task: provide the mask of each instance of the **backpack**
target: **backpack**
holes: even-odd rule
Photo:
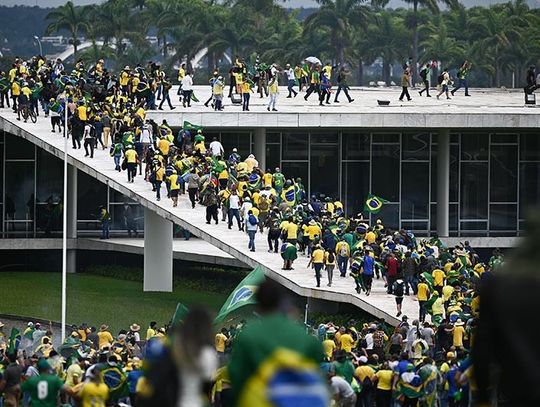
[[[442,84],[442,83],[444,79],[444,73],[440,74],[437,78],[437,80],[439,85]]]
[[[341,257],[346,257],[348,256],[348,252],[347,247],[345,244],[342,244],[340,248],[340,252],[339,253]]]
[[[257,225],[258,222],[256,218],[253,214],[250,214],[248,220],[249,224],[253,226]]]
[[[328,263],[333,263],[335,260],[335,256],[333,252],[331,251],[329,251],[328,258]]]
[[[269,205],[270,207],[268,200],[263,196],[261,196],[259,201],[258,204],[258,209],[262,212],[267,212],[269,209]]]
[[[427,71],[425,68],[421,70],[420,73],[420,77],[425,80],[427,77]]]

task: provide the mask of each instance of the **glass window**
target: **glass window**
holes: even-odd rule
[[[346,209],[346,213],[350,216],[363,211],[364,204],[369,191],[369,162],[349,162],[342,165],[342,200]]]
[[[338,153],[338,145],[311,145],[311,158],[310,162],[311,168],[311,193],[314,194],[322,193],[327,196],[336,197],[339,195],[338,172],[339,155]]]
[[[0,144],[0,197],[3,197],[3,180],[4,162],[4,144]],[[4,199],[0,199],[0,205],[2,204],[3,200]]]
[[[490,207],[490,215],[489,226],[490,230],[496,231],[500,230],[515,231],[517,227],[517,204],[491,204]]]
[[[466,222],[462,221],[461,224],[461,230],[464,231],[482,231],[482,232],[487,230],[487,221],[470,221]]]
[[[519,218],[524,220],[527,216],[527,213],[530,208],[538,207],[540,200],[540,163],[534,162],[520,163],[520,185],[519,189],[520,209]]]
[[[136,203],[136,201],[111,188],[109,188],[109,197],[110,203],[121,203],[123,204],[124,202],[131,203]],[[163,184],[162,187],[163,189]]]
[[[517,202],[517,171],[518,155],[517,146],[505,145],[492,145],[490,151],[490,201],[495,202]]]
[[[517,143],[518,139],[518,135],[516,134],[492,134],[491,137],[491,142],[494,143]]]
[[[403,160],[429,160],[430,148],[430,135],[427,133],[405,133],[402,137],[402,150]]]
[[[450,181],[449,196],[450,202],[458,202],[459,182],[459,162],[458,158],[459,154],[459,145],[450,145]],[[431,152],[432,159],[431,164],[431,201],[436,203],[437,199],[437,148],[435,144]]]
[[[308,161],[304,162],[282,162],[282,172],[286,177],[288,179],[293,178],[295,179],[299,177],[301,178],[304,185],[309,189],[308,178]]]
[[[282,160],[308,160],[308,147],[309,135],[306,133],[283,133],[282,138]]]
[[[281,141],[281,133],[279,132],[267,132],[266,135],[266,143],[278,143],[278,145]]]
[[[461,219],[487,219],[487,199],[488,187],[487,178],[488,162],[483,162],[479,163],[475,162],[462,162],[461,167]]]
[[[110,207],[110,212],[112,220],[111,229],[116,230],[123,230],[127,232],[127,225],[126,221],[124,205],[122,204],[111,204]],[[135,226],[138,232],[144,230],[144,208],[139,204],[130,204],[131,209]]]
[[[461,136],[461,160],[472,160],[476,161],[481,160],[488,160],[488,149],[489,135],[485,133],[462,133]]]
[[[381,210],[378,214],[371,214],[371,224],[375,224],[376,219],[381,219],[385,227],[395,230],[399,229],[399,204],[384,204]]]
[[[251,152],[251,132],[221,132],[221,142],[224,148],[226,157],[231,154],[233,148],[237,148],[240,155],[244,160]],[[206,140],[211,140],[211,138],[206,137]]]
[[[311,133],[311,143],[337,143],[338,141],[338,134],[336,133]]]
[[[107,186],[94,178],[78,170],[77,189],[77,195],[78,199],[77,210],[77,220],[93,220],[97,219],[98,208],[102,205],[107,206]]]
[[[372,145],[373,154],[372,163],[372,193],[380,197],[389,201],[395,202],[399,202],[399,182],[400,160],[400,145]]]
[[[370,160],[370,135],[361,133],[343,133],[342,138],[342,156],[344,160]]]
[[[34,205],[35,201],[34,190],[34,162],[5,162],[5,184],[6,188],[5,203],[6,220],[33,220],[34,216]]]
[[[402,180],[401,203],[401,219],[428,219],[429,193],[430,182],[429,181],[429,163],[425,162],[416,163],[412,162],[404,162],[402,166]]]
[[[50,200],[58,202],[62,199],[63,193],[63,161],[42,149],[38,147],[37,152],[37,159],[36,163],[37,167],[36,173],[37,177],[36,192],[37,196],[36,198],[38,203]]]
[[[6,159],[34,159],[34,154],[35,146],[30,142],[20,137],[10,134],[6,134],[5,144],[6,152]]]
[[[533,133],[526,133],[520,135],[520,160],[540,160],[540,135]]]
[[[401,228],[406,230],[409,231],[418,232],[422,232],[424,233],[428,231],[428,223],[427,221],[423,222],[409,222],[405,221],[401,223]]]
[[[401,136],[397,133],[373,133],[372,137],[373,143],[399,143],[399,136]]]
[[[267,168],[263,169],[265,171],[266,169],[270,169],[273,171],[276,167],[280,167],[280,150],[281,148],[279,144],[266,144],[266,164]]]

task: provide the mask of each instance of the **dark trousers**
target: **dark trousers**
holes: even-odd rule
[[[391,407],[392,405],[392,391],[390,390],[385,390],[377,389],[376,392],[375,400],[376,404],[376,407]]]
[[[402,88],[402,92],[399,99],[401,101],[406,96],[408,100],[411,100],[411,98],[408,91],[408,87],[404,86]]]
[[[424,91],[426,92],[426,96],[430,97],[429,92],[429,81],[425,80],[423,80],[424,87],[425,88],[418,92],[421,96]]]
[[[419,321],[424,323],[426,315],[426,310],[425,305],[426,301],[419,301]]]
[[[346,275],[348,263],[348,257],[344,257],[338,254],[337,259],[338,268],[340,272],[340,276],[345,277]]]
[[[230,228],[232,227],[233,219],[234,218],[236,218],[238,224],[238,228],[241,229],[241,224],[239,212],[239,209],[229,209],[228,222],[228,227]]]
[[[217,225],[218,223],[218,208],[217,204],[213,204],[206,207],[206,219],[207,223],[210,223],[212,218],[214,220]]]
[[[9,98],[8,92],[3,92],[1,93],[0,94],[0,108],[4,108],[5,107],[9,108],[10,107]],[[4,101],[5,99],[5,103]]]
[[[339,85],[337,90],[336,93],[334,101],[337,102],[338,102],[338,97],[341,91],[343,91],[347,98],[350,103],[352,100],[352,99],[349,94],[349,87],[346,85]]]
[[[183,106],[186,107],[186,103],[187,103],[187,107],[190,107],[191,102],[191,98],[193,91],[191,90],[184,90],[183,93]]]
[[[249,230],[247,231],[249,238],[248,249],[255,251],[255,240],[256,230]]]
[[[419,399],[417,398],[413,398],[405,397],[402,407],[418,407],[418,403]]]
[[[198,188],[188,188],[188,192],[190,201],[192,205],[192,208],[195,208],[196,199],[196,195],[198,190]]]
[[[279,249],[279,238],[280,234],[279,231],[275,232],[269,231],[267,239],[270,251],[275,251],[273,252],[277,253]]]
[[[249,110],[250,93],[248,92],[242,94],[243,98],[243,111],[245,111]]]
[[[303,97],[307,100],[310,95],[315,92],[318,94],[320,93],[320,88],[319,84],[310,84],[308,90],[307,88],[306,95]]]
[[[169,93],[169,91],[163,91],[163,97],[159,106],[159,109],[162,109],[162,107],[165,101],[167,101],[168,104],[170,109],[172,110],[173,108],[170,98]]]
[[[371,388],[363,388],[361,392],[358,395],[358,401],[356,405],[359,407],[372,407],[373,404],[371,400],[372,398],[372,392]]]
[[[291,97],[293,93],[296,97],[297,93],[294,89],[293,89],[295,85],[295,80],[288,80],[288,88],[287,86],[288,92],[289,92],[288,97]]]
[[[315,263],[314,265],[316,281],[317,283],[317,287],[320,287],[321,275],[321,271],[323,267],[323,263]]]
[[[72,129],[72,146],[74,149],[79,148],[80,150],[81,146],[81,140],[78,134],[75,134]]]
[[[458,85],[450,92],[453,94],[458,90],[463,87],[465,88],[465,95],[469,95],[468,88],[468,83],[467,79],[459,79],[458,81]]]
[[[137,164],[135,163],[127,163],[127,169],[128,181],[131,182],[133,181],[136,175]]]
[[[102,234],[101,238],[104,239],[109,239],[109,233],[110,225],[110,221],[106,220],[107,221],[102,221]]]
[[[387,275],[387,293],[392,294],[392,287],[394,283],[396,280],[396,276],[391,276]]]
[[[156,196],[157,200],[160,200],[161,196],[160,195],[160,191],[162,182],[161,180],[158,180],[154,181],[154,187],[156,191]]]
[[[85,153],[86,155],[90,155],[90,158],[93,158],[94,149],[95,145],[95,140],[92,136],[91,138],[85,138],[84,143],[84,147]],[[88,147],[90,148],[90,152],[88,151]]]

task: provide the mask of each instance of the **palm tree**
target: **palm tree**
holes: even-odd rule
[[[75,7],[72,1],[68,1],[67,3],[48,13],[45,19],[51,21],[46,29],[46,33],[50,34],[65,30],[69,31],[74,51],[76,57],[78,44],[78,35],[85,32],[87,29],[87,24],[85,16],[85,9],[82,7]]]
[[[444,16],[439,15],[422,28],[424,39],[421,43],[422,53],[422,58],[427,61],[436,60],[440,61],[444,67],[459,66],[465,57],[465,48],[456,39],[449,35],[447,26]]]
[[[438,14],[440,11],[438,1],[451,8],[455,7],[459,4],[459,0],[403,0],[406,2],[413,5],[413,13],[409,22],[413,32],[412,66],[416,69],[417,63],[418,63],[419,53],[418,49],[419,43],[419,18],[420,16],[419,11],[419,7],[424,8],[428,10],[433,14]]]
[[[354,30],[354,26],[360,24],[365,24],[366,20],[366,9],[360,6],[366,0],[316,0],[320,5],[319,9],[305,20],[304,27],[304,31],[308,33],[325,28],[328,30],[328,39],[326,46],[330,49],[335,51],[333,56],[335,61],[340,64],[344,64],[345,60],[345,54],[352,45],[352,41],[351,34]]]

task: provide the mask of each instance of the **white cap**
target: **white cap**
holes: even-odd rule
[[[363,363],[367,363],[368,362],[368,358],[365,356],[361,356],[358,360]]]

